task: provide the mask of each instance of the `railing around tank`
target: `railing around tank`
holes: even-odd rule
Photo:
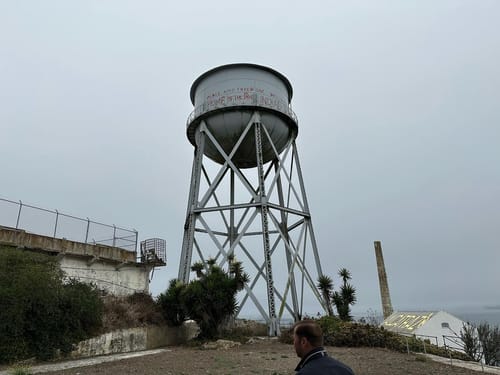
[[[121,248],[130,251],[137,251],[138,232],[133,229],[127,229],[113,225],[106,224],[91,220],[87,217],[86,219],[59,212],[57,209],[53,210],[42,208],[24,203],[20,200],[16,202],[8,199],[0,198],[0,225],[17,229],[22,229],[30,232],[55,238],[63,238],[74,241],[93,244],[98,244]]]
[[[213,109],[207,109],[207,105],[203,104],[194,109],[189,115],[186,122],[186,127],[189,127],[192,122],[198,117],[204,114],[213,110],[215,109],[211,108]],[[278,110],[279,112],[283,113],[288,116],[298,125],[298,119],[296,115],[292,109],[290,105],[284,110]],[[218,108],[217,109],[223,108],[227,108],[232,106],[236,106],[233,104],[231,105],[222,106]],[[276,110],[278,109],[274,108],[269,108],[271,109]],[[246,105],[241,105],[244,106]]]

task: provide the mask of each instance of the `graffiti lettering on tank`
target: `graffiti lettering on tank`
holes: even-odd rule
[[[207,95],[201,112],[205,112],[227,106],[246,105],[257,105],[277,110],[285,113],[287,108],[287,103],[279,98],[279,96],[272,92],[268,92],[261,88],[249,87],[236,87],[234,88],[229,88],[222,91],[215,91]]]

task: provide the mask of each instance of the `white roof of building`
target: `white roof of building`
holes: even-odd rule
[[[454,346],[456,350],[464,349],[459,345],[452,344],[460,334],[462,328],[464,323],[461,319],[450,314],[444,311],[399,311],[392,314],[384,320],[382,326],[389,331],[405,335],[414,335],[420,338],[427,338],[434,342],[439,346]]]
[[[413,334],[418,330],[426,325],[431,319],[440,317],[440,325],[444,323],[443,328],[450,328],[445,324],[450,323],[462,325],[463,321],[459,318],[451,314],[444,311],[396,311],[383,321],[383,327],[391,331],[406,334]]]
[[[437,311],[422,311],[418,312],[398,311],[392,314],[384,320],[383,325],[384,328],[391,331],[406,334],[411,334],[413,333],[431,319],[434,315],[438,313]]]

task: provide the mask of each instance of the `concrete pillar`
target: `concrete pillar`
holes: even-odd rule
[[[375,249],[375,253],[377,265],[381,297],[383,313],[384,319],[391,315],[393,311],[389,290],[388,283],[382,251],[381,243],[379,240],[374,242]]]

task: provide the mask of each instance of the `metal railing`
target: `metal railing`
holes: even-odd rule
[[[138,232],[134,229],[127,229],[113,225],[106,224],[91,220],[87,217],[86,219],[59,212],[57,209],[53,210],[42,208],[24,203],[20,200],[16,202],[11,200],[0,198],[0,225],[17,229],[22,229],[30,232],[55,238],[62,238],[78,242],[93,244],[98,244],[121,248],[130,251],[137,251]]]
[[[455,350],[464,351],[465,344],[461,337],[453,335],[443,335],[443,343],[445,348],[451,350]]]
[[[207,105],[204,103],[196,107],[188,116],[186,123],[186,127],[189,127],[190,125],[195,119],[204,114],[211,111],[218,110],[222,108],[228,108],[238,106],[234,104],[228,104],[208,109]],[[261,105],[261,107],[265,108],[269,108],[275,110],[284,114],[290,117],[298,125],[298,117],[292,109],[291,105],[286,106],[284,109],[278,109]],[[258,104],[245,104],[244,106],[254,106]]]
[[[439,346],[438,340],[438,336],[423,335],[415,334],[399,333],[400,335],[405,337],[407,352],[409,355],[411,351],[409,339],[414,338],[418,339],[418,340],[422,345],[423,353],[427,354],[427,349],[426,344],[431,345]],[[415,348],[413,345],[413,350],[414,352]]]
[[[415,346],[415,341],[410,339],[418,339],[422,344],[422,353],[427,354],[426,340],[428,345],[433,345],[443,347],[448,354],[449,361],[452,366],[457,359],[453,359],[453,352],[460,352],[465,353],[463,340],[458,336],[442,335],[443,340],[442,345],[439,345],[439,341],[437,336],[422,335],[414,334],[410,334],[398,333],[405,337],[407,352],[409,355],[412,352],[419,352],[420,348],[417,346]],[[484,373],[484,363],[481,361],[472,360],[469,362],[473,362],[480,366]],[[435,340],[435,344],[431,342]]]
[[[449,353],[450,364],[453,364],[453,357],[451,353],[453,351],[460,351],[465,353],[465,344],[463,340],[460,336],[443,335],[443,341],[444,347]],[[480,358],[479,362],[472,358],[471,362],[472,361],[479,364],[481,367],[483,373],[484,371],[484,367],[482,350],[480,350]]]

